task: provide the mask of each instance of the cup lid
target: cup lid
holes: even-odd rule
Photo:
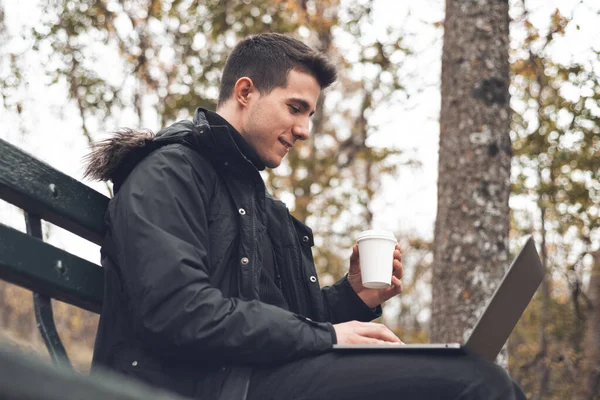
[[[392,231],[381,229],[369,229],[371,230],[366,230],[360,233],[357,238],[357,242],[366,239],[376,238],[392,240],[392,241],[397,242],[396,238]]]

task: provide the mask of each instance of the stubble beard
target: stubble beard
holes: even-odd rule
[[[278,140],[273,144],[262,142],[262,139],[269,136],[268,133],[261,132],[259,121],[264,118],[263,116],[261,104],[257,104],[255,109],[250,115],[247,124],[247,129],[245,130],[243,135],[246,141],[255,152],[266,167],[272,169],[276,168],[281,165],[284,155],[279,161],[269,160],[259,152],[259,148],[268,148],[269,154],[273,151],[273,147],[279,144]]]

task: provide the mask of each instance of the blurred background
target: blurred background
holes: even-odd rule
[[[312,138],[293,152],[281,168],[263,173],[270,191],[286,203],[293,214],[311,226],[315,234],[315,258],[323,285],[331,284],[346,272],[352,244],[361,230],[375,227],[394,230],[404,251],[404,293],[386,304],[382,320],[407,343],[428,342],[431,337],[434,229],[438,208],[437,185],[440,123],[442,52],[446,4],[441,0],[261,0],[196,1],[176,0],[0,0],[0,137],[81,181],[83,156],[89,152],[90,144],[120,127],[146,128],[156,131],[172,122],[190,117],[197,106],[214,110],[220,73],[227,55],[239,38],[249,34],[272,31],[291,34],[322,51],[339,67],[340,80],[323,95],[312,123]],[[509,372],[533,399],[600,399],[600,36],[600,3],[596,0],[513,0],[509,1],[510,129],[512,148],[508,247],[512,258],[526,235],[532,233],[549,274],[510,338],[507,351]],[[0,281],[0,336],[26,351],[47,357],[32,314],[31,293]],[[88,370],[98,316],[55,301],[57,328],[78,370]],[[47,223],[43,225],[45,241],[99,264],[98,247]],[[22,211],[0,201],[0,223],[25,231]],[[112,193],[110,184],[84,182],[109,197]],[[582,393],[583,386],[596,389]]]

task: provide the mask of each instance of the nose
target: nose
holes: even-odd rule
[[[309,122],[308,117],[307,119],[302,121],[293,126],[292,132],[293,136],[298,140],[306,140],[308,139],[310,134],[309,127]]]

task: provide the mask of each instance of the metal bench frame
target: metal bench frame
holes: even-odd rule
[[[26,234],[0,223],[0,279],[13,283],[33,291],[34,307],[37,324],[53,363],[71,367],[70,362],[55,326],[51,303],[51,297],[96,313],[101,312],[103,293],[103,272],[100,266],[43,242],[41,223],[42,219],[69,231],[94,243],[101,245],[104,230],[103,219],[109,199],[105,196],[1,139],[0,140],[0,198],[23,210],[26,224]]]

